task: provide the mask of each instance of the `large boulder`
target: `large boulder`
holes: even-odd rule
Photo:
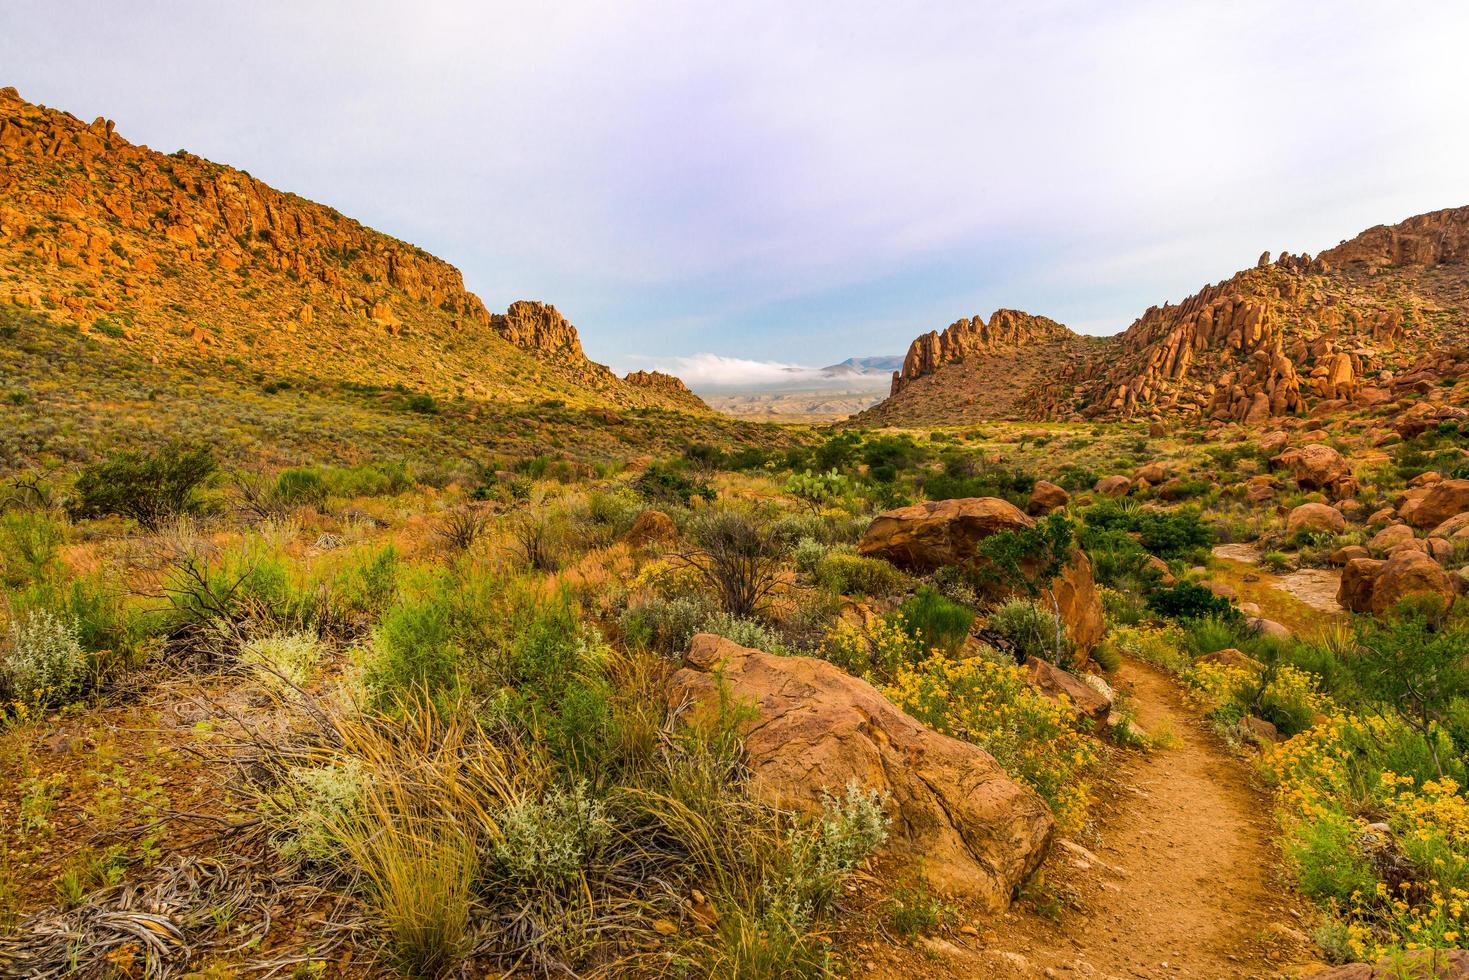
[[[1386,562],[1365,557],[1348,560],[1343,567],[1336,600],[1341,607],[1353,612],[1369,612],[1377,576]]]
[[[752,710],[742,726],[752,795],[770,805],[815,814],[821,811],[824,792],[841,793],[850,782],[889,795],[890,847],[937,891],[996,911],[1005,909],[1016,886],[1032,874],[1046,855],[1055,824],[1042,798],[1010,779],[988,753],[976,746],[932,731],[892,705],[872,686],[824,661],[804,657],[774,656],[710,634],[698,634],[672,682],[671,702],[695,712],[719,710],[720,703],[748,704]]]
[[[1069,562],[1051,583],[1048,592],[1073,644],[1081,655],[1089,654],[1100,642],[1105,632],[1105,625],[1101,600],[1092,572],[1092,566],[1086,554],[1078,549],[1072,554]]]
[[[1329,493],[1335,498],[1350,496],[1357,488],[1350,464],[1337,450],[1324,444],[1316,443],[1288,450],[1273,461],[1289,468],[1299,487],[1306,490],[1319,490]]]
[[[1465,511],[1447,519],[1432,529],[1429,536],[1447,539],[1462,538],[1469,537],[1469,511]]]
[[[1425,529],[1433,528],[1461,513],[1469,510],[1469,479],[1450,479],[1431,484],[1417,497],[1404,504],[1399,513],[1404,520],[1415,527]]]
[[[966,564],[974,560],[978,543],[998,532],[1032,527],[1034,522],[1013,505],[1001,498],[984,497],[922,502],[876,515],[858,546],[859,554],[882,558],[901,568],[920,573],[930,572],[945,566]]]
[[[1292,536],[1300,532],[1340,534],[1346,530],[1346,520],[1339,510],[1328,505],[1314,502],[1299,505],[1291,511],[1287,518],[1287,533]]]
[[[1069,494],[1064,488],[1044,480],[1040,480],[1035,483],[1028,501],[1027,510],[1030,515],[1043,516],[1068,505],[1070,499]]]
[[[1389,556],[1376,576],[1372,592],[1370,611],[1377,615],[1387,611],[1406,598],[1420,596],[1436,597],[1447,606],[1453,603],[1458,591],[1448,573],[1429,555],[1416,550],[1400,549]]]
[[[1132,487],[1132,482],[1127,476],[1114,475],[1099,479],[1094,487],[1095,492],[1110,497],[1116,497],[1125,496]]]
[[[1373,536],[1368,543],[1369,550],[1378,553],[1388,553],[1404,545],[1412,544],[1416,539],[1412,528],[1405,524],[1394,524],[1382,529]]]
[[[902,568],[921,573],[952,565],[982,567],[978,544],[995,533],[1032,528],[1036,522],[1007,501],[998,498],[963,498],[926,502],[877,514],[858,546],[860,555],[883,558]],[[1100,640],[1103,630],[1101,601],[1092,576],[1090,562],[1080,550],[1073,550],[1063,571],[1049,584],[1044,602],[1053,601],[1079,654],[1088,654]],[[1019,584],[994,583],[983,597],[998,601],[1019,593]]]
[[[1029,656],[1024,663],[1027,683],[1052,700],[1062,701],[1079,714],[1094,720],[1103,720],[1111,710],[1113,699],[1078,676],[1037,657]]]

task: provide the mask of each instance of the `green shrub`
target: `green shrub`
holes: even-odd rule
[[[834,550],[823,557],[817,565],[816,578],[819,584],[836,594],[865,596],[879,598],[895,594],[905,589],[909,580],[907,576],[892,565],[882,560],[864,557],[847,552]]]
[[[826,556],[830,549],[825,545],[811,537],[803,537],[797,543],[792,554],[794,567],[800,572],[809,575],[814,575],[822,559]]]
[[[1228,600],[1218,596],[1204,586],[1181,580],[1171,587],[1154,592],[1148,599],[1148,607],[1160,616],[1182,620],[1213,618],[1226,621],[1238,621],[1241,617],[1239,610]]]
[[[65,537],[65,526],[51,512],[43,510],[17,509],[0,514],[0,583],[15,588],[30,582],[46,580],[54,566],[59,548]]]
[[[1353,822],[1339,814],[1326,814],[1320,819],[1299,824],[1286,837],[1284,848],[1296,869],[1297,885],[1304,894],[1319,902],[1335,902],[1344,906],[1352,904],[1353,896],[1374,894],[1376,878],[1366,860],[1355,845],[1357,830]]]
[[[318,470],[308,468],[299,468],[284,470],[276,479],[275,494],[280,501],[290,507],[301,506],[320,507],[325,501],[328,493],[326,484]]]
[[[713,613],[700,624],[698,631],[719,635],[740,645],[776,654],[786,654],[790,652],[782,638],[771,628],[753,620],[735,617],[721,610]]]
[[[883,918],[888,927],[901,938],[912,939],[935,932],[955,917],[955,910],[923,885],[900,885],[894,889],[884,904],[882,910]]]
[[[585,781],[577,781],[568,788],[554,787],[541,799],[528,798],[517,801],[498,816],[497,822],[502,835],[493,845],[493,856],[500,873],[518,883],[563,888],[572,884],[580,878],[585,865],[596,858],[611,838],[612,826],[603,803],[591,797]]]
[[[717,493],[707,483],[694,481],[666,466],[655,463],[647,468],[632,484],[632,488],[649,502],[687,506],[693,498],[698,497],[713,501]]]
[[[1211,616],[1186,618],[1183,625],[1185,647],[1192,656],[1196,657],[1228,648],[1239,648],[1245,645],[1246,639],[1243,632],[1243,623],[1238,617]]]
[[[937,649],[954,658],[963,645],[975,618],[975,611],[957,604],[929,586],[922,586],[900,608],[904,629],[923,650]]]
[[[1107,500],[1087,508],[1084,513],[1084,521],[1089,528],[1103,531],[1107,530],[1136,533],[1141,546],[1148,552],[1166,560],[1178,559],[1202,561],[1215,541],[1215,534],[1196,507],[1184,507],[1172,510],[1139,507],[1129,501]]]
[[[5,699],[31,709],[67,704],[81,691],[88,674],[88,663],[78,639],[75,626],[44,610],[34,610],[10,625],[7,645],[0,652],[0,689]]]
[[[1016,661],[1022,661],[1031,656],[1059,664],[1066,663],[1072,648],[1063,625],[1054,613],[1031,600],[1016,598],[1007,601],[989,615],[988,628],[1008,639],[1013,646]]]
[[[625,640],[629,645],[655,651],[667,655],[679,655],[688,649],[691,639],[714,610],[710,603],[698,596],[682,596],[667,599],[655,597],[628,608],[620,618],[619,625]]]
[[[73,516],[82,518],[117,514],[133,518],[146,529],[155,530],[167,519],[198,509],[197,490],[216,472],[217,463],[209,447],[188,448],[180,443],[174,443],[155,453],[122,453],[83,469],[74,486],[75,497],[69,504]]]

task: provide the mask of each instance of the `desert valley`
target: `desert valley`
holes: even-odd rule
[[[699,389],[660,369],[618,373],[590,358],[557,297],[477,297],[453,263],[333,209],[187,151],[154,151],[105,117],[88,121],[0,88],[0,977],[170,978],[464,977],[1297,978],[1469,977],[1469,205],[1394,215],[1318,253],[1269,251],[1105,337],[1075,331],[1040,310],[953,311],[952,324],[915,324],[902,358],[860,357],[754,388]]]

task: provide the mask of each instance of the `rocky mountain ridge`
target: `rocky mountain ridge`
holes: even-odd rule
[[[1398,224],[1377,226],[1316,256],[1265,253],[1256,264],[1175,304],[1150,308],[1122,333],[1059,353],[1053,345],[1075,335],[1046,318],[1000,310],[988,325],[976,318],[915,339],[888,400],[858,418],[867,424],[928,424],[974,420],[974,404],[1010,409],[994,417],[1063,418],[1193,417],[1255,424],[1282,417],[1370,407],[1393,400],[1403,389],[1469,374],[1469,207],[1465,207],[1419,215]],[[998,401],[991,393],[1020,385],[1024,398]],[[929,379],[921,391],[910,390],[917,379]]]
[[[156,360],[238,360],[268,375],[382,386],[403,385],[437,395],[529,401],[552,395],[572,403],[695,408],[687,397],[669,398],[666,387],[627,383],[585,357],[575,327],[551,305],[521,300],[495,316],[464,285],[460,271],[422,249],[373,230],[327,206],[275,189],[247,174],[181,150],[168,155],[126,141],[106,118],[87,124],[64,112],[29,103],[13,88],[0,89],[0,217],[0,301],[40,310],[110,343],[146,346]]]

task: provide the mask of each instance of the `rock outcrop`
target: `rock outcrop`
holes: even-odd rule
[[[135,347],[152,359],[196,363],[230,360],[264,375],[422,391],[453,398],[535,402],[552,395],[580,405],[689,408],[689,398],[672,399],[659,387],[626,383],[584,356],[576,330],[551,305],[521,301],[495,317],[465,285],[458,269],[418,247],[371,229],[327,206],[275,189],[245,173],[180,150],[168,155],[126,141],[105,118],[87,124],[66,113],[25,102],[13,88],[0,89],[0,267],[5,273],[0,302],[39,309],[108,343]]]
[[[928,729],[889,703],[876,689],[825,661],[802,657],[774,656],[707,633],[695,636],[683,666],[673,677],[671,701],[695,711],[715,711],[722,698],[749,705],[754,715],[743,729],[751,792],[766,804],[819,814],[824,793],[840,794],[850,783],[888,795],[891,819],[889,848],[937,891],[997,911],[1006,908],[1016,887],[1036,869],[1048,850],[1055,822],[1044,802],[1032,791],[1012,781],[984,750]]]
[[[1036,341],[1075,337],[1068,328],[1048,318],[1008,309],[999,309],[986,322],[979,316],[958,320],[942,331],[931,331],[916,338],[909,347],[901,371],[894,372],[891,394],[897,394],[906,382],[937,372],[941,366],[999,350],[1019,348]]]
[[[640,370],[626,374],[623,380],[628,384],[658,392],[672,402],[685,405],[689,408],[708,412],[710,407],[678,377],[659,371],[644,371]]]
[[[984,561],[977,547],[995,533],[1032,528],[1035,521],[1004,499],[988,497],[924,502],[877,514],[857,547],[863,556],[883,558],[903,569],[926,573],[945,566],[962,566],[982,570]],[[1081,656],[1090,652],[1101,639],[1103,625],[1100,599],[1092,576],[1090,562],[1080,550],[1074,550],[1063,570],[1047,587],[1048,598],[1054,602],[1071,639]],[[985,596],[996,601],[1019,593],[1019,584],[994,581]],[[1035,569],[1021,569],[1032,574]]]

